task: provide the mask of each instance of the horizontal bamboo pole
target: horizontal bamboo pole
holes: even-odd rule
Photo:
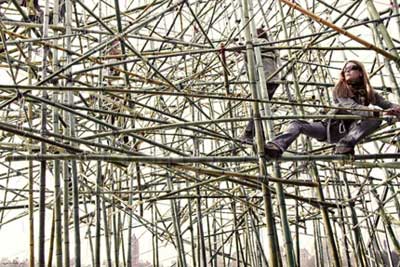
[[[88,92],[109,92],[129,94],[159,95],[167,95],[174,96],[191,97],[211,99],[215,99],[235,101],[252,102],[275,104],[279,105],[296,106],[330,109],[341,110],[350,110],[342,107],[322,105],[311,103],[310,104],[304,103],[299,103],[284,101],[279,101],[264,99],[255,99],[243,97],[231,96],[227,96],[223,94],[210,93],[206,94],[202,93],[184,92],[164,91],[159,88],[153,89],[140,90],[130,89],[126,87],[105,86],[103,87],[92,87],[46,86],[12,85],[0,84],[0,89],[23,90],[29,91],[36,90],[65,91]],[[315,119],[326,118],[332,118],[345,119],[345,117],[330,117],[333,116],[349,116],[347,115],[330,115],[315,115]],[[372,109],[367,108],[363,109],[353,109],[351,110],[364,111],[370,111],[381,112],[381,109]],[[350,119],[359,119],[363,117],[352,117],[354,118],[347,117]],[[288,117],[291,118],[299,118],[297,117]],[[315,83],[307,83],[311,85]],[[69,105],[63,105],[67,107]],[[262,117],[267,119],[268,117]]]
[[[355,162],[353,163],[352,164],[352,168],[366,168],[368,169],[373,168],[388,169],[392,168],[395,169],[399,169],[400,167],[400,162],[386,162],[382,163],[374,162]],[[344,167],[338,167],[337,169],[339,170],[343,168],[344,169],[346,168]]]
[[[266,178],[259,175],[251,175],[247,174],[228,171],[207,169],[185,165],[176,165],[176,168],[182,169],[195,172],[201,174],[203,174],[215,176],[227,176],[241,178],[243,179],[258,180],[260,181]],[[311,181],[299,180],[287,180],[268,176],[269,181],[273,182],[277,182],[285,184],[295,185],[302,186],[314,187],[318,186],[317,184]]]
[[[153,132],[153,131],[169,129],[183,127],[210,124],[233,122],[247,121],[252,118],[244,117],[246,118],[232,118],[212,120],[192,122],[175,123],[171,123],[160,125],[141,128],[123,129],[122,130],[110,131],[85,137],[84,139],[90,139],[103,137],[111,135],[144,132]],[[368,119],[368,117],[363,117],[355,115],[294,115],[292,116],[281,116],[261,117],[261,120],[282,120],[305,119],[313,119],[320,120],[325,119],[348,120],[355,120]],[[372,116],[371,119],[377,119],[386,120],[389,118],[387,116],[377,118]],[[389,119],[393,119],[390,115]]]
[[[5,157],[5,161],[24,161],[63,160],[97,161],[111,161],[134,162],[138,162],[156,164],[166,164],[189,163],[199,163],[222,162],[250,162],[254,163],[258,162],[258,157],[252,156],[246,156],[242,157],[236,156],[202,157],[166,157],[144,156],[111,155],[109,154],[95,154],[81,153],[79,154],[48,154],[26,155],[9,155]],[[315,161],[356,160],[366,160],[389,159],[400,159],[400,153],[388,153],[384,154],[353,155],[293,155],[295,156],[286,155],[274,161],[284,162],[299,161]]]

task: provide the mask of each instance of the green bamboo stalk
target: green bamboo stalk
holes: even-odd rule
[[[287,214],[284,192],[282,184],[275,184],[275,188],[278,199],[280,215],[281,222],[284,240],[285,249],[286,253],[286,261],[289,266],[295,266],[295,260],[293,246]],[[266,81],[268,77],[264,77],[264,73],[260,49],[256,49],[255,53],[256,55],[256,60],[258,63],[258,71],[260,78],[260,85],[261,91],[260,93],[262,98],[268,98],[268,90]],[[274,172],[274,176],[281,179],[281,172],[279,164],[278,165],[275,161],[273,165]],[[274,137],[273,130],[274,126],[272,121],[267,121],[268,127],[268,135],[269,139]],[[270,107],[267,102],[264,104],[266,116],[270,116],[272,115]],[[253,36],[256,36],[256,28],[253,22]],[[285,26],[283,26],[285,31]]]
[[[29,7],[2,4],[3,19],[0,69],[9,76],[0,87],[0,148],[3,160],[0,164],[7,171],[0,175],[0,191],[6,196],[0,206],[0,227],[28,218],[28,209],[32,219],[39,206],[39,184],[40,168],[33,161],[46,161],[46,170],[50,169],[57,180],[57,162],[63,161],[64,197],[62,265],[69,266],[74,253],[68,252],[69,230],[86,225],[86,238],[82,238],[82,265],[87,251],[83,250],[94,241],[93,264],[99,266],[103,258],[108,266],[132,264],[130,253],[131,232],[151,233],[153,241],[153,266],[161,266],[166,246],[178,247],[170,211],[164,212],[163,204],[175,202],[184,247],[191,264],[198,266],[213,265],[232,265],[271,266],[265,241],[265,199],[261,192],[263,181],[280,184],[269,187],[273,207],[286,208],[288,220],[280,213],[275,219],[290,227],[298,242],[314,234],[318,267],[335,260],[326,251],[327,231],[323,230],[324,219],[320,211],[327,208],[334,238],[349,247],[347,258],[357,257],[357,265],[376,266],[383,263],[385,245],[395,248],[390,240],[395,234],[399,211],[396,191],[399,185],[395,172],[399,167],[395,144],[399,128],[382,129],[362,142],[355,157],[330,155],[333,145],[307,146],[307,153],[287,151],[279,161],[265,161],[265,168],[279,166],[280,174],[262,174],[251,147],[242,146],[236,138],[239,123],[250,119],[243,116],[249,105],[269,105],[279,116],[259,116],[277,132],[290,119],[343,119],[317,114],[318,108],[332,110],[329,95],[335,80],[331,76],[348,57],[362,57],[364,53],[376,53],[369,47],[353,46],[336,32],[311,20],[292,9],[284,9],[285,20],[280,19],[277,2],[258,3],[246,24],[241,13],[243,1],[227,1],[215,6],[212,2],[188,2],[163,0],[147,2],[142,6],[131,0],[116,8],[103,1],[92,7],[83,1],[73,3],[70,34],[66,34],[66,25],[47,25],[55,33],[45,38],[39,31],[43,24],[33,23],[28,16]],[[272,102],[263,97],[253,98],[244,91],[255,86],[247,79],[243,66],[243,58],[237,54],[247,47],[235,43],[245,29],[262,23],[277,40],[262,45],[253,44],[254,56],[258,57],[258,48],[282,50],[282,67],[278,71],[286,75]],[[357,1],[344,6],[319,0],[302,2],[304,7],[315,14],[321,14],[345,31],[364,34],[365,28],[383,24],[390,32],[398,19],[396,6],[380,10],[379,19],[368,19],[356,12],[366,6],[366,1]],[[379,58],[369,58],[365,63],[375,80],[375,89],[390,98],[396,89],[396,72],[391,61]],[[59,64],[47,65],[45,71],[59,83],[55,87],[43,81],[40,56],[27,54],[44,48],[51,49],[48,59]],[[85,208],[77,221],[73,219],[72,172],[80,176],[77,206]],[[46,112],[47,128],[53,129],[43,137],[40,130],[40,105],[45,105],[60,113],[59,119]],[[103,54],[107,42],[121,39],[126,53],[110,57]],[[57,194],[55,189],[45,190],[46,209],[56,208]],[[129,80],[109,78],[101,72],[109,67],[120,71]],[[380,208],[374,207],[373,189],[377,192],[390,226],[383,219]],[[56,94],[63,92],[74,95],[72,104],[60,102]],[[324,201],[312,194],[318,184],[323,185]],[[308,176],[313,164],[318,169],[319,183]],[[293,246],[295,265],[299,265],[299,245]],[[70,136],[70,113],[75,120],[75,136]],[[167,193],[166,172],[170,175],[174,189]],[[377,141],[379,152],[369,151],[371,141]],[[385,40],[376,39],[375,47],[388,47]],[[52,92],[52,99],[40,98],[41,91]],[[46,143],[47,153],[39,153],[40,142]],[[287,257],[277,251],[278,266]],[[365,235],[360,238],[352,236],[358,228]],[[240,146],[240,157],[237,157],[232,145]],[[347,175],[348,183],[333,178]],[[31,106],[32,115],[26,114],[25,106]],[[297,99],[287,94],[296,89]],[[24,12],[26,21],[11,21],[6,18],[24,19]],[[380,30],[372,28],[376,37],[381,35]],[[381,168],[387,168],[387,175],[380,175]],[[62,47],[67,45],[67,38],[71,41],[70,49]],[[138,56],[127,47],[135,47]],[[366,119],[359,117],[346,117],[353,120]],[[395,45],[398,40],[389,32]],[[29,37],[32,31],[37,33],[37,37]],[[22,186],[12,184],[16,178]],[[108,80],[113,86],[102,86]],[[305,115],[295,113],[304,109]],[[347,200],[346,190],[352,194]],[[283,226],[278,234],[286,232]],[[260,76],[260,86],[265,83]],[[119,23],[117,30],[111,28]]]
[[[35,249],[34,238],[35,240],[34,233],[34,204],[33,193],[34,181],[33,166],[33,162],[29,160],[28,165],[28,203],[29,225],[29,267],[35,267]],[[28,113],[27,118],[29,125],[32,125],[33,112],[32,103],[29,103],[28,108]],[[29,69],[28,74],[28,84],[32,84],[33,74],[31,69]],[[32,48],[29,46],[27,60],[30,62],[32,59]],[[31,146],[28,146],[28,154],[32,154],[32,150]],[[30,145],[33,140],[28,137],[27,141]],[[31,31],[28,31],[28,35],[31,36]]]
[[[339,33],[344,35],[361,44],[392,60],[397,61],[398,57],[390,53],[389,53],[382,49],[377,47],[366,41],[342,29],[331,23],[304,9],[298,5],[290,2],[287,0],[279,0],[279,1],[284,3],[289,6],[297,10],[306,15],[312,19],[319,22],[320,23],[331,28]]]
[[[355,248],[357,252],[356,255],[357,265],[360,266],[364,266],[368,263],[365,260],[365,253],[363,245],[363,241],[360,227],[358,221],[356,212],[353,203],[351,203],[349,208],[350,208],[351,217],[353,228],[352,226],[355,243]],[[351,194],[350,189],[348,183],[347,175],[345,173],[342,177],[346,185],[345,188],[347,198],[351,198]]]
[[[321,207],[321,211],[326,234],[327,234],[329,247],[332,254],[335,266],[340,266],[340,262],[338,253],[333,234],[333,231],[329,219],[328,213],[326,208]],[[296,5],[293,5],[284,0],[283,0],[278,3],[281,11],[281,15],[283,18],[281,2],[283,2],[300,11],[315,20],[315,16],[310,12],[303,9]],[[318,171],[315,165],[313,163],[311,167],[312,169],[311,174],[316,183],[320,183],[319,178]],[[321,184],[317,187],[316,192],[319,200],[324,202],[324,197],[322,189]],[[294,82],[296,95],[298,100],[301,101],[302,98],[300,92],[298,84]],[[293,72],[294,80],[297,81],[297,75],[295,67],[293,67]],[[324,23],[327,21],[319,20],[319,22],[323,22],[323,24],[332,27],[329,23]],[[300,113],[304,115],[304,111],[303,107],[300,107]],[[308,146],[312,146],[311,145],[308,141]],[[336,30],[335,26],[332,28]]]
[[[40,161],[40,184],[39,217],[39,239],[38,243],[39,247],[38,254],[39,267],[45,267],[45,226],[46,222],[45,218],[45,204],[46,198],[45,194],[46,186],[46,161]],[[43,36],[47,37],[48,33],[49,17],[49,0],[45,0],[45,5],[44,17],[43,26]],[[42,103],[41,108],[41,130],[44,135],[47,130],[47,107],[45,103]],[[47,75],[46,67],[47,65],[47,59],[49,52],[49,50],[47,46],[43,47],[42,72],[42,79],[45,80]],[[46,152],[46,143],[41,142],[40,149],[40,153],[45,154]],[[42,91],[42,97],[47,98],[48,96],[46,91]]]
[[[72,190],[73,204],[73,211],[74,233],[74,244],[75,264],[77,267],[81,267],[81,246],[79,218],[79,197],[78,188],[79,184],[78,180],[77,165],[75,160],[71,160],[71,165]],[[66,0],[65,3],[66,11],[65,16],[65,20],[66,34],[69,35],[71,34],[72,20],[72,4],[70,0]],[[68,113],[69,130],[68,133],[69,136],[75,137],[75,119],[72,113]],[[60,70],[53,73],[53,77],[55,76],[54,74],[63,70],[67,70],[67,76],[68,78],[67,85],[71,85],[69,78],[70,73],[70,69],[63,67]],[[72,92],[67,92],[67,100],[66,98],[68,104],[73,104],[73,96]],[[67,50],[71,50],[71,38],[67,36],[66,43]],[[73,62],[71,55],[67,54],[67,66],[71,66]]]
[[[395,57],[398,57],[398,53],[396,52],[394,43],[386,28],[382,22],[378,22],[374,27],[375,30],[379,32],[382,36],[390,53]],[[369,15],[372,19],[379,19],[380,17],[378,12],[373,2],[369,0],[365,0],[365,1]],[[400,91],[398,86],[397,86],[395,91],[396,99],[397,97],[397,102],[400,102]],[[400,70],[400,66],[398,62],[396,60],[396,65],[398,69],[399,70]],[[392,79],[394,83],[396,83],[396,79]],[[390,68],[390,66],[387,67]]]
[[[103,214],[104,228],[105,245],[106,255],[106,265],[107,267],[111,267],[112,265],[111,251],[110,230],[109,219],[107,216],[107,211],[108,209],[106,208],[105,201],[101,201]]]
[[[171,213],[174,230],[175,239],[176,239],[177,248],[177,252],[178,266],[181,267],[187,266],[186,260],[186,256],[181,229],[181,224],[179,216],[179,208],[175,200],[171,200],[170,202],[171,208]],[[167,187],[169,191],[173,191],[174,190],[172,178],[171,178],[169,173],[167,171],[167,178],[166,176]]]
[[[101,263],[101,252],[100,254],[101,248],[101,208],[102,204],[100,196],[101,188],[103,187],[102,170],[101,161],[97,161],[96,172],[96,194],[95,198],[96,204],[96,217],[95,236],[94,263],[94,267],[100,267]],[[103,75],[103,67],[99,71],[99,85],[102,85]],[[103,7],[102,3],[100,0],[98,3],[99,8],[98,12],[100,17],[102,15]],[[101,43],[103,39],[101,34],[99,34],[99,40]],[[99,98],[98,103],[98,107],[101,108],[101,102]],[[100,138],[96,140],[98,143],[102,143]],[[97,126],[98,131],[100,131],[101,127]],[[101,148],[97,148],[98,151],[101,152]],[[102,54],[100,51],[100,57]]]
[[[157,219],[157,215],[156,210],[154,207],[156,204],[157,203],[153,203],[151,206],[152,216],[151,216],[153,228],[152,231],[152,248],[153,254],[152,252],[153,260],[153,265],[154,267],[158,267],[160,266],[159,262],[159,258],[158,249],[159,251],[158,240],[157,231],[158,231],[157,227],[155,227]]]
[[[63,186],[63,218],[64,248],[64,266],[69,266],[70,264],[70,252],[69,245],[70,247],[69,234],[69,212],[70,190],[69,184],[70,180],[70,173],[68,163],[67,161],[64,161],[63,168],[63,177],[64,181]]]
[[[163,164],[196,163],[221,162],[257,162],[257,157],[249,156],[223,157],[225,156],[217,157],[165,157],[137,156],[122,155],[118,154],[113,155],[105,154],[84,154],[39,154],[34,156],[30,155],[12,155],[4,157],[6,161],[47,160],[61,159],[66,160],[95,161],[100,160],[118,162],[138,162],[156,164]],[[381,159],[396,159],[400,158],[399,153],[388,153],[386,154],[380,154],[358,155],[353,156],[347,155],[304,155],[284,156],[277,161],[285,162],[296,161],[306,161],[310,162],[317,161],[335,161],[343,163],[351,163],[356,160]],[[369,167],[373,166],[376,167],[384,166],[391,167],[398,167],[398,163],[394,162],[385,164],[373,163],[372,164],[366,163],[359,164],[360,166]],[[287,183],[297,183],[294,181],[287,181]],[[260,175],[254,177],[266,177],[261,175]]]
[[[53,208],[52,218],[51,225],[50,235],[49,242],[49,246],[48,257],[47,266],[50,267],[52,266],[53,260],[54,249],[55,231],[55,209]]]
[[[279,247],[277,240],[273,217],[271,193],[268,187],[268,180],[262,185],[262,189],[264,197],[264,206],[266,219],[267,229],[268,255],[269,265],[274,267],[279,265],[279,261],[277,253]],[[266,175],[264,148],[264,141],[262,135],[262,130],[260,120],[260,115],[259,106],[254,102],[253,109],[255,126],[257,150],[259,163],[259,171],[261,176]],[[249,79],[253,98],[258,99],[258,94],[255,84],[254,53],[250,36],[250,30],[247,26],[245,30],[246,42],[246,51],[249,73]],[[248,25],[249,17],[249,7],[248,1],[244,0],[243,3],[243,11],[244,23]]]
[[[55,160],[54,163],[54,211],[55,227],[56,257],[56,267],[62,267],[62,259],[63,255],[62,250],[62,233],[61,210],[61,196],[62,198],[60,183],[60,177],[61,171],[60,166],[60,160]],[[54,133],[59,135],[59,123],[60,115],[57,109],[53,107],[53,117]],[[59,1],[55,0],[53,10],[57,11],[53,13],[53,21],[58,25],[59,19]],[[58,50],[53,48],[53,60],[52,62],[54,70],[55,68],[56,70],[59,63],[58,58]],[[59,102],[59,97],[58,92],[53,92],[53,102]],[[53,43],[56,47],[58,45],[58,41],[59,40],[55,39]],[[58,38],[58,32],[54,30],[54,37]],[[51,266],[50,261],[49,260],[49,265]],[[58,84],[58,82],[55,83]]]

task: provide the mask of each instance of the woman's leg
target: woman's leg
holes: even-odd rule
[[[381,120],[361,120],[363,121],[358,121],[351,124],[350,128],[347,134],[338,141],[335,152],[341,154],[354,153],[354,146],[366,136],[372,133],[378,129],[381,123]]]
[[[241,142],[248,144],[253,144],[253,139],[255,135],[255,128],[254,119],[250,119],[252,120],[249,120],[247,125],[245,129],[245,130],[240,138]]]
[[[271,100],[273,98],[274,94],[277,89],[279,85],[278,83],[272,82],[268,82],[267,85],[267,91],[269,100]]]
[[[297,137],[301,134],[303,134],[310,137],[315,138],[321,141],[326,140],[326,128],[322,122],[315,122],[311,123],[304,121],[298,120],[290,122],[289,126],[285,132],[279,135],[266,145],[266,153],[272,157],[280,156],[281,153],[286,150]],[[271,149],[274,145],[280,150],[280,154],[272,152]]]

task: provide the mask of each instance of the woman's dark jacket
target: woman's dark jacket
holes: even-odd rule
[[[361,116],[370,117],[374,116],[373,111],[367,111],[368,104],[364,102],[366,102],[364,97],[357,94],[353,97],[339,98],[335,98],[334,101],[337,106],[346,109],[335,110],[332,114],[343,115],[357,115]],[[348,120],[328,119],[323,122],[327,127],[327,140],[330,144],[335,142],[348,131],[352,123],[358,122],[354,120]],[[387,100],[377,93],[375,91],[375,101],[374,105],[381,107],[383,109],[387,109],[396,107],[400,107],[399,106]]]

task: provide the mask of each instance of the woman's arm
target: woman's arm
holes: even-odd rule
[[[387,100],[379,94],[377,93],[375,93],[375,104],[383,109],[400,108],[400,105],[395,104]]]
[[[353,115],[366,116],[373,116],[375,115],[373,111],[374,110],[368,111],[369,108],[366,106],[359,104],[351,98],[337,98],[336,101],[337,105],[340,107],[347,109],[349,110],[345,110]]]
[[[375,105],[376,105],[384,109],[385,110],[384,114],[389,115],[396,116],[400,118],[400,105],[396,104],[393,103],[387,100],[380,95],[376,93],[375,94]]]

